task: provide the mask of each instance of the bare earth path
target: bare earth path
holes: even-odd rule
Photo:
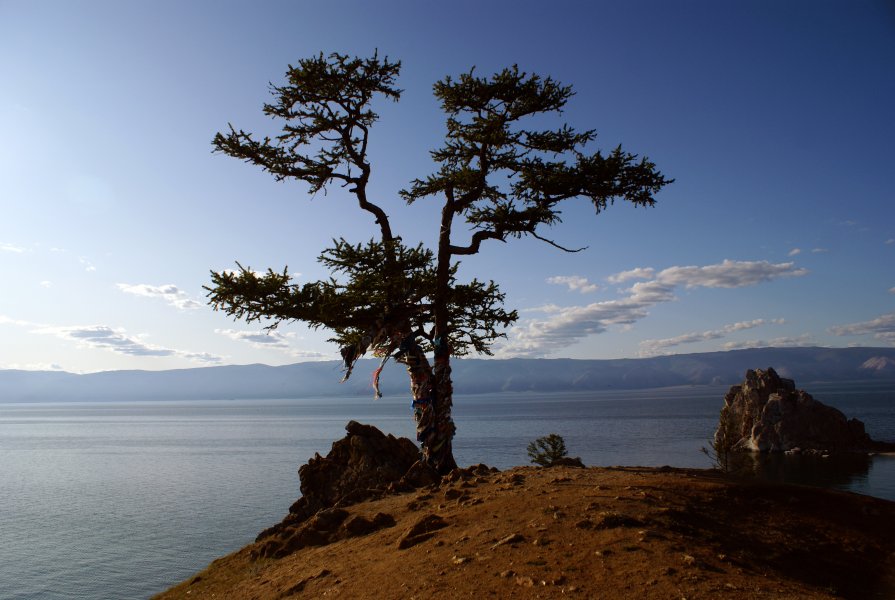
[[[377,513],[393,517],[395,525],[320,546],[304,547],[282,558],[258,558],[258,543],[215,561],[204,571],[155,598],[273,599],[278,598],[524,598],[675,599],[818,598],[895,599],[895,503],[859,495],[808,488],[732,481],[712,471],[642,468],[521,467],[502,472],[466,469],[435,486],[350,506],[343,521],[373,522]]]

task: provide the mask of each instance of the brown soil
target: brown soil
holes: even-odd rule
[[[268,599],[298,597],[381,598],[549,598],[560,597],[613,599],[816,598],[895,599],[895,502],[814,488],[732,481],[713,471],[635,468],[522,467],[488,475],[455,472],[451,482],[348,507],[349,518],[384,513],[393,517],[396,525],[322,546],[304,547],[280,559],[258,558],[258,543],[213,562],[207,569],[155,598]]]

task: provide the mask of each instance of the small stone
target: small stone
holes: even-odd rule
[[[523,577],[519,576],[521,577],[516,577],[515,582],[518,585],[525,587],[532,587],[535,585],[535,581],[530,577]]]
[[[631,527],[642,526],[644,523],[638,519],[615,512],[609,511],[599,513],[600,517],[598,522],[594,525],[598,529],[612,529],[622,527]]]
[[[516,572],[512,570],[506,570],[499,573],[500,577],[504,578],[508,578],[512,577],[516,575]]]
[[[456,555],[452,557],[451,562],[456,565],[461,565],[466,563],[470,561],[471,559],[467,557],[463,557],[457,556]]]
[[[437,515],[427,515],[419,520],[401,536],[398,542],[398,549],[406,549],[429,539],[434,536],[434,531],[445,527],[449,524],[443,518]]]
[[[518,533],[513,534],[509,535],[495,543],[491,548],[492,550],[504,545],[517,543],[522,542],[525,540],[524,536]]]
[[[464,492],[458,489],[454,488],[449,488],[444,492],[444,496],[445,500],[452,500],[462,497]]]
[[[344,525],[345,530],[352,536],[366,535],[383,528],[392,527],[396,524],[394,518],[390,515],[381,512],[376,514],[374,518],[370,520],[360,515],[356,515],[347,520]]]

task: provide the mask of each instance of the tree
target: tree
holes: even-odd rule
[[[563,438],[557,434],[553,433],[547,436],[538,438],[527,445],[527,453],[530,458],[532,463],[541,466],[547,467],[568,456],[568,454]]]
[[[369,351],[383,359],[373,378],[377,394],[379,373],[390,356],[407,367],[422,459],[443,473],[454,469],[451,356],[491,353],[489,348],[518,317],[503,307],[504,296],[494,281],[459,281],[457,257],[477,254],[484,242],[531,236],[565,252],[577,252],[543,236],[541,230],[560,221],[559,204],[578,196],[590,199],[597,214],[618,198],[642,206],[652,206],[657,192],[669,182],[650,161],[616,148],[607,154],[584,149],[597,136],[593,130],[579,132],[564,124],[556,129],[526,129],[533,116],[560,112],[573,94],[571,87],[510,67],[490,77],[477,77],[472,69],[455,80],[448,76],[434,85],[434,93],[447,117],[445,144],[430,153],[439,169],[397,193],[409,204],[430,197],[441,203],[440,226],[433,250],[421,245],[409,247],[393,232],[386,211],[366,195],[372,169],[367,152],[372,127],[378,117],[370,106],[377,97],[397,101],[402,91],[395,87],[401,64],[377,55],[367,58],[320,54],[289,66],[284,86],[271,85],[273,103],[264,105],[264,113],[283,122],[280,136],[258,138],[233,126],[213,139],[214,150],[262,167],[278,180],[294,179],[306,183],[311,194],[339,184],[356,198],[359,208],[371,214],[379,228],[379,239],[353,244],[340,237],[318,257],[333,275],[327,280],[298,285],[292,282],[287,269],[259,274],[240,265],[237,271],[212,272],[208,293],[210,305],[240,320],[271,320],[270,329],[285,321],[300,321],[332,331],[344,361],[346,380],[358,358]],[[466,240],[455,240],[455,221],[466,222]]]

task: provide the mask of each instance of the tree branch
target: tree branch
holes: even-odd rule
[[[553,241],[543,237],[539,235],[533,231],[527,232],[537,239],[544,242],[565,252],[572,253],[576,253],[587,249],[589,247],[587,246],[575,249],[570,249],[563,246]]]
[[[487,239],[497,239],[503,241],[505,233],[491,230],[480,230],[473,234],[470,246],[462,247],[450,245],[450,255],[473,255],[479,252],[481,243]]]

